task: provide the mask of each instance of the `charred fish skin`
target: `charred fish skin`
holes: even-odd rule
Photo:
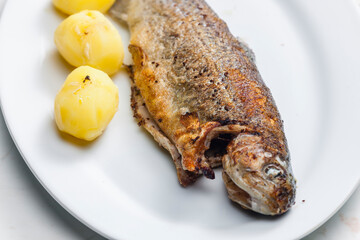
[[[134,114],[134,118],[137,119],[139,126],[143,126],[154,138],[158,143],[170,153],[175,165],[177,173],[178,179],[181,185],[185,187],[195,182],[199,174],[187,171],[182,168],[181,161],[181,156],[176,148],[164,134],[162,130],[158,126],[148,111],[139,90],[134,83],[133,78],[133,71],[131,66],[127,68],[132,80],[131,83],[131,105]]]
[[[133,79],[149,113],[154,122],[180,155],[182,168],[195,174],[203,173],[207,178],[215,178],[211,167],[222,163],[224,170],[223,177],[230,198],[244,207],[264,214],[273,215],[280,214],[288,210],[295,200],[295,181],[291,170],[289,153],[281,119],[269,89],[265,86],[248,48],[231,34],[225,22],[221,20],[203,0],[118,0],[112,10],[113,15],[126,21],[131,31],[131,37],[129,49],[133,57]]]

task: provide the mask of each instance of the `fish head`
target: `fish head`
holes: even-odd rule
[[[252,134],[240,134],[231,141],[227,147],[227,154],[222,157],[224,171],[223,176],[224,180],[230,199],[240,204],[241,206],[266,215],[276,215],[284,213],[293,205],[295,196],[295,180],[293,176],[288,154],[281,153],[281,151],[267,145],[260,136]]]

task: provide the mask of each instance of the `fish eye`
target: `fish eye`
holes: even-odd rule
[[[276,178],[284,175],[284,172],[282,168],[281,167],[271,163],[271,164],[266,165],[263,170],[266,176],[272,179],[274,179]]]

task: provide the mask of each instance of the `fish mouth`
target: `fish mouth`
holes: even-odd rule
[[[228,192],[229,198],[233,201],[239,204],[245,209],[252,209],[252,199],[250,194],[236,185],[231,179],[228,174],[224,171],[222,173],[223,180]]]
[[[263,184],[263,188],[259,188],[258,186],[250,186],[245,184],[246,180],[245,181],[238,176],[235,181],[230,177],[228,173],[224,170],[222,174],[223,180],[227,190],[229,198],[233,201],[237,203],[244,208],[266,215],[279,215],[285,213],[293,204],[294,196],[294,192],[292,188],[289,189],[288,187],[272,188],[271,187],[267,190],[264,189],[272,184]]]

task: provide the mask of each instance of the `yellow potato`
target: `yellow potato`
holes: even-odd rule
[[[55,120],[57,125],[60,130],[81,139],[90,141],[101,135],[113,117],[117,110],[118,106],[118,89],[107,74],[101,71],[88,66],[83,66],[76,69],[70,73],[55,99],[54,112],[55,110]]]
[[[122,65],[124,54],[121,37],[116,29],[112,24],[102,13],[95,11],[84,10],[65,19],[56,29],[54,38],[57,48],[62,56],[72,65],[76,67],[84,65],[88,65],[106,72],[109,75],[114,74]]]
[[[70,15],[78,12],[84,10],[97,10],[103,13],[104,13],[112,6],[115,1],[116,0],[53,0],[53,4],[61,11]]]

